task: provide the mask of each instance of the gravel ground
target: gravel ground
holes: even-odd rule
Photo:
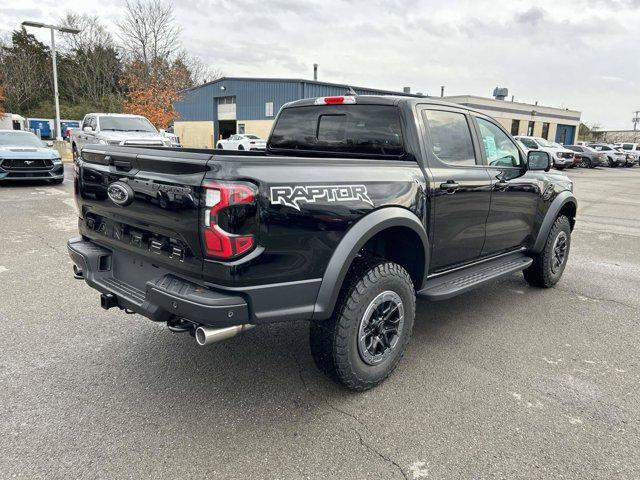
[[[189,336],[176,334],[141,317],[100,309],[98,293],[73,278],[65,243],[77,231],[71,183],[0,185],[0,318],[5,326],[0,341],[0,478],[211,478],[472,479],[509,478],[636,479],[640,477],[640,293],[640,169],[570,170],[580,205],[569,263],[561,283],[551,291],[529,288],[520,274],[440,304],[419,301],[414,335],[401,366],[382,386],[362,394],[348,393],[316,371],[309,353],[307,323],[281,324],[257,328],[239,337],[203,349]]]

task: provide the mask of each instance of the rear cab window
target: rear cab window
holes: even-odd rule
[[[476,160],[471,132],[465,114],[457,112],[434,110],[423,110],[424,117],[428,126],[432,152],[438,159],[450,165],[465,166],[476,165]]]
[[[275,125],[269,141],[269,150],[276,152],[285,152],[302,153],[306,152],[385,157],[400,159],[406,156],[399,109],[393,105],[350,104],[352,105],[319,105],[292,107],[283,109]]]

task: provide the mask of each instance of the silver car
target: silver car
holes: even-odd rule
[[[64,169],[60,155],[57,151],[49,147],[34,134],[30,132],[15,130],[0,130],[0,181],[11,180],[23,181],[36,180],[48,180],[54,183],[62,183],[64,179]]]

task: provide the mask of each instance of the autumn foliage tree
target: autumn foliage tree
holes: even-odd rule
[[[125,92],[125,98],[123,102],[123,110],[129,113],[146,116],[157,128],[167,128],[178,115],[172,104],[181,98],[180,91],[184,86],[184,78],[187,74],[182,66],[171,65],[159,66],[153,69],[155,73],[149,75],[147,66],[141,62],[133,62],[127,67],[122,81]]]
[[[122,107],[125,112],[146,116],[157,128],[167,128],[178,115],[172,105],[181,98],[180,91],[202,82],[220,76],[219,72],[210,69],[198,59],[189,55],[180,48],[179,36],[182,29],[176,25],[173,10],[173,5],[163,0],[131,0],[126,3],[126,12],[124,17],[118,24],[119,32],[126,65],[122,81],[124,96]]]

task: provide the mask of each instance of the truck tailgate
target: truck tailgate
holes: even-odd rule
[[[109,248],[127,251],[138,257],[143,257],[153,264],[194,277],[200,277],[202,273],[202,250],[200,236],[200,189],[207,167],[207,161],[212,157],[208,154],[182,151],[178,153],[167,149],[143,149],[110,146],[104,149],[96,145],[84,149],[76,171],[76,187],[78,191],[79,227],[81,234]]]

